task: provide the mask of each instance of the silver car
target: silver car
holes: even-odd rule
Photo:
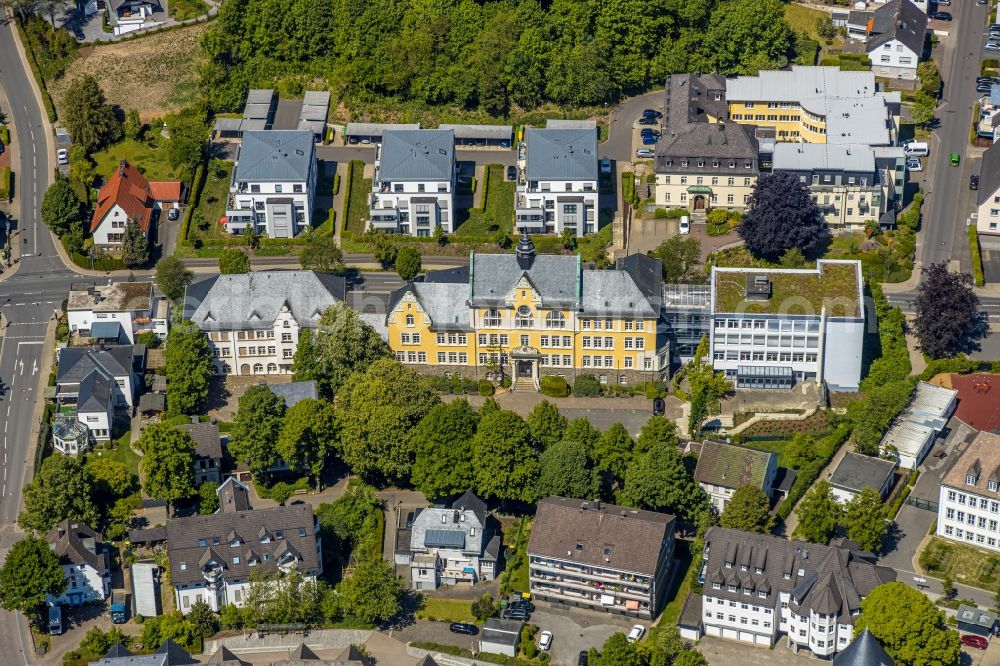
[[[636,158],[653,158],[655,154],[654,150],[650,148],[640,148],[636,150]]]

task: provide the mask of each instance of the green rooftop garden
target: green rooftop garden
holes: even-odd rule
[[[740,312],[747,314],[795,314],[818,315],[825,306],[827,316],[840,317],[860,317],[859,286],[856,262],[846,263],[822,263],[820,272],[794,272],[771,269],[748,269],[716,270],[715,275],[716,313]],[[759,275],[766,275],[770,280],[771,295],[768,300],[750,300],[746,298],[747,280]]]

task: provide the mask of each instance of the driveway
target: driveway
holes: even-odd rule
[[[637,134],[636,123],[641,116],[644,109],[650,108],[663,112],[664,90],[655,90],[645,94],[629,98],[622,102],[611,111],[611,123],[609,128],[607,140],[598,146],[599,155],[624,163],[632,162],[634,154],[633,144]]]
[[[711,666],[729,666],[752,663],[756,666],[787,666],[791,664],[804,664],[817,662],[807,651],[796,655],[787,647],[785,635],[781,634],[778,638],[773,648],[767,649],[750,645],[745,643],[708,636],[703,637],[698,645],[698,649],[703,655]]]

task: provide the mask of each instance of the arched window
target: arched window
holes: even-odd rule
[[[527,306],[523,305],[518,308],[515,319],[515,328],[529,328],[533,327],[533,315],[531,309]]]
[[[501,325],[501,316],[498,309],[489,309],[484,313],[483,322],[484,327],[493,328],[499,328]]]
[[[255,363],[253,367],[253,370],[254,374],[263,374],[264,370],[264,368],[263,364],[259,363]]]
[[[546,328],[555,329],[564,329],[566,324],[565,315],[559,311],[549,312],[546,316],[545,320],[546,324]]]
[[[413,327],[415,323],[414,315],[410,314],[406,314],[406,326],[409,327]]]
[[[278,367],[276,363],[269,363],[267,366],[267,370],[268,374],[278,373]]]

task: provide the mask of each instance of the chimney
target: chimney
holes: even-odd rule
[[[127,164],[126,160],[121,160],[119,163],[119,175],[124,178]]]

